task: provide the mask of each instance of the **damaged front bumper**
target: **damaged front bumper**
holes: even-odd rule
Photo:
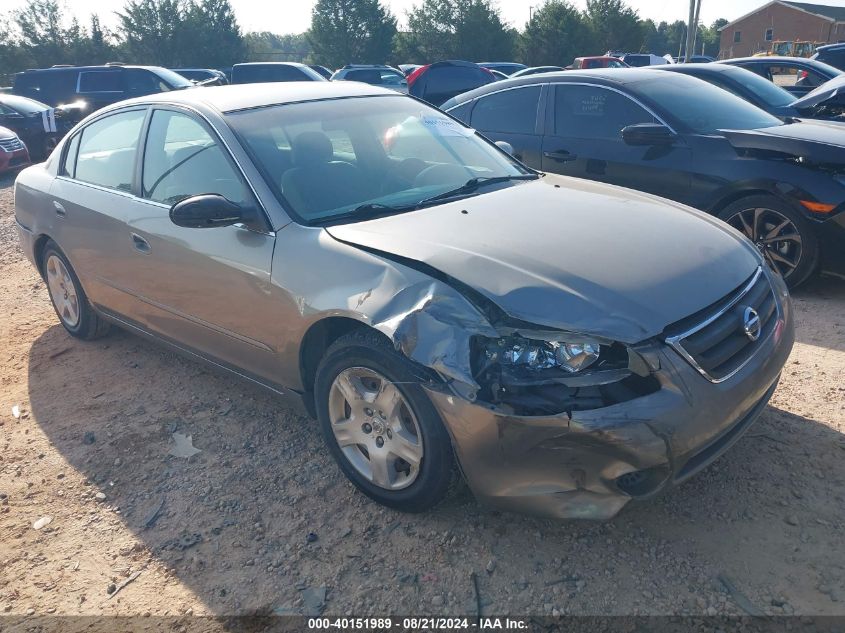
[[[658,341],[642,352],[657,360],[654,375],[661,385],[657,391],[622,403],[601,408],[549,416],[523,416],[506,413],[490,405],[470,401],[454,393],[432,386],[427,389],[452,437],[456,455],[470,488],[482,503],[500,509],[557,518],[607,519],[613,516],[632,498],[648,498],[666,487],[681,482],[713,461],[739,439],[764,408],[775,388],[794,341],[791,309],[787,298],[781,305],[781,327],[759,347],[751,360],[730,379],[716,384],[703,376],[670,347]]]

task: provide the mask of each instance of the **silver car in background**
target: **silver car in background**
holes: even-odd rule
[[[496,507],[555,517],[605,518],[696,473],[732,445],[765,407],[793,344],[792,311],[785,286],[750,242],[722,222],[678,204],[614,186],[533,172],[453,118],[411,98],[356,82],[302,82],[202,89],[146,97],[113,105],[87,118],[68,135],[46,163],[23,170],[15,187],[16,217],[22,248],[43,276],[61,323],[72,336],[93,340],[115,323],[267,387],[318,419],[326,443],[343,472],[360,490],[381,503],[409,512],[428,509],[445,495],[458,466],[478,499]]]

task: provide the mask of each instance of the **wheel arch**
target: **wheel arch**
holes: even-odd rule
[[[763,188],[752,188],[732,191],[725,194],[709,207],[708,212],[714,215],[718,215],[721,211],[731,204],[744,198],[761,195],[772,196],[783,200],[783,198],[770,190]]]
[[[338,316],[332,316],[321,319],[310,326],[301,340],[299,348],[299,362],[300,378],[303,389],[303,398],[307,411],[312,417],[316,418],[316,412],[313,394],[315,380],[318,366],[329,347],[341,337],[357,329],[367,329],[384,336],[383,334],[368,324],[350,317]]]
[[[47,244],[52,241],[55,242],[49,235],[42,233],[35,238],[33,245],[33,254],[36,267],[42,279],[42,280],[46,279],[45,272],[43,269],[43,259],[42,255]]]

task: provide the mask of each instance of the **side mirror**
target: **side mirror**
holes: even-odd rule
[[[169,216],[172,222],[178,226],[189,228],[210,228],[233,225],[245,221],[245,212],[240,206],[217,194],[203,194],[186,198],[172,205]]]
[[[636,146],[666,146],[671,145],[676,141],[676,136],[671,129],[661,124],[645,123],[626,126],[622,131],[622,139],[627,145]]]
[[[495,141],[495,145],[512,157],[514,154],[514,150],[513,146],[509,143],[505,141]]]

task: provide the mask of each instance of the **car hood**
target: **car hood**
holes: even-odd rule
[[[0,139],[7,139],[17,137],[16,133],[12,130],[6,127],[0,126]]]
[[[839,123],[814,120],[809,120],[778,126],[753,130],[719,130],[736,149],[746,149],[779,152],[802,157],[816,163],[845,164],[845,127]]]
[[[403,214],[326,228],[336,240],[425,264],[479,292],[513,318],[544,327],[591,334],[633,344],[661,333],[667,326],[719,300],[747,280],[761,261],[753,245],[721,221],[683,206],[650,195],[591,181],[548,175],[543,178],[442,205]]]
[[[801,98],[792,103],[792,107],[803,109],[807,109],[825,105],[845,105],[845,74],[842,74],[824,83]]]

